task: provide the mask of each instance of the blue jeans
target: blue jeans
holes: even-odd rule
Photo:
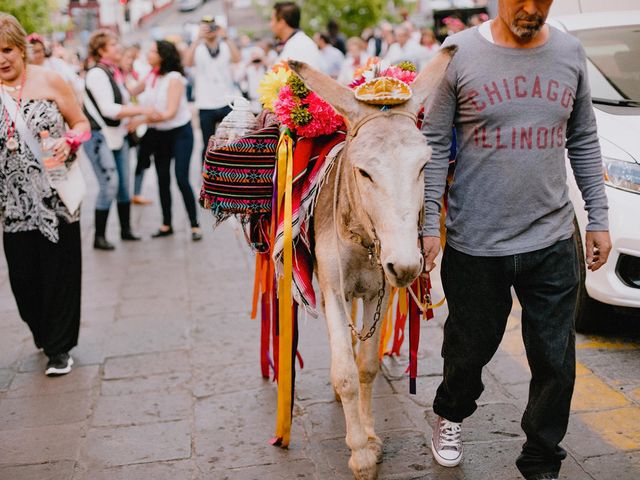
[[[500,257],[480,257],[464,254],[447,245],[444,252],[441,275],[449,307],[449,316],[445,324],[442,354],[444,361],[443,381],[438,388],[433,408],[437,415],[454,422],[461,422],[477,409],[476,401],[484,389],[481,379],[482,370],[496,352],[503,336],[512,306],[511,286],[513,287],[522,306],[522,334],[532,375],[528,402],[521,424],[527,438],[516,464],[525,478],[532,479],[543,474],[557,475],[566,452],[558,445],[566,434],[575,379],[575,339],[574,318],[579,280],[577,252],[572,238],[537,251]]]
[[[91,132],[91,138],[82,145],[90,161],[99,184],[99,190],[95,206],[96,210],[109,210],[113,200],[117,198],[118,203],[130,203],[129,172],[129,146],[126,138],[121,149],[114,151],[110,150],[102,133],[95,130]]]

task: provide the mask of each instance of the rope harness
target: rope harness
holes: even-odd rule
[[[339,156],[334,184],[333,211],[333,218],[337,249],[339,279],[340,283],[340,302],[348,319],[352,317],[346,304],[344,284],[344,277],[340,252],[340,241],[337,215],[338,199],[338,190],[342,168],[342,160],[346,155],[351,142],[357,135],[362,126],[372,120],[380,117],[403,116],[410,118],[415,125],[417,119],[416,115],[400,110],[388,110],[368,114],[357,122],[349,129],[343,150]],[[382,280],[376,296],[377,302],[372,324],[367,333],[358,332],[352,321],[348,322],[353,335],[363,342],[373,336],[379,323],[381,315],[381,310],[386,288],[385,276],[380,257],[381,245],[374,226],[368,213],[364,211],[364,216],[368,225],[363,225],[365,231],[371,239],[371,243],[366,242],[362,236],[350,230],[351,235],[359,239],[358,243],[367,249],[371,265],[379,267]],[[354,172],[354,183],[356,187],[358,200],[361,201],[361,197]],[[349,181],[345,181],[347,198],[350,198]],[[415,302],[421,307],[421,303]]]

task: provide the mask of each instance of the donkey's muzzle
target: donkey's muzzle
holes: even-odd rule
[[[418,276],[422,270],[422,263],[418,261],[408,264],[404,264],[400,262],[388,262],[384,264],[384,270],[390,282],[394,287],[403,288],[409,286]]]

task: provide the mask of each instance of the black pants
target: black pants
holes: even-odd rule
[[[444,252],[441,275],[449,307],[449,316],[445,324],[442,354],[444,361],[444,379],[438,389],[434,403],[435,413],[451,421],[460,422],[477,410],[476,402],[484,388],[481,379],[482,369],[493,357],[503,336],[512,306],[511,287],[513,286],[522,307],[522,334],[532,375],[528,402],[521,424],[527,438],[516,464],[525,478],[533,478],[537,475],[547,473],[557,474],[567,453],[558,445],[566,434],[575,379],[575,340],[574,319],[578,282],[578,265],[576,248],[572,238],[537,251],[500,257],[477,257],[464,254],[447,245]]]
[[[215,132],[218,123],[220,123],[224,118],[227,115],[231,112],[231,108],[228,106],[217,109],[211,109],[199,110],[200,127],[202,132],[203,143],[203,147],[201,160],[204,162],[205,155],[209,139]]]
[[[158,180],[160,199],[164,225],[171,226],[172,218],[172,202],[170,184],[171,184],[170,175],[171,160],[175,158],[175,174],[178,186],[182,195],[186,210],[192,227],[197,227],[198,223],[195,199],[189,180],[189,169],[194,140],[191,122],[168,131],[159,131],[154,136],[156,140],[153,154]]]
[[[80,322],[81,284],[81,256],[80,221],[68,224],[61,220],[59,227],[59,242],[55,244],[49,241],[38,231],[11,233],[4,233],[3,238],[10,283],[21,317],[28,325],[33,335],[36,346],[43,349],[47,356],[67,352],[77,345]]]

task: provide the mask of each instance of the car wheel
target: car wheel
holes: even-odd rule
[[[575,326],[577,331],[583,333],[594,332],[603,326],[601,322],[607,317],[607,305],[590,298],[585,287],[586,271],[585,250],[582,241],[577,221],[574,219],[575,230],[574,237],[578,255],[579,273],[579,284],[575,317]]]

